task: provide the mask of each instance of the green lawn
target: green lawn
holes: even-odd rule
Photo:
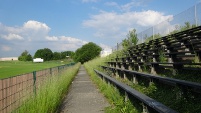
[[[41,63],[26,62],[18,61],[0,61],[0,79],[18,75],[25,73],[29,73],[35,71],[44,69],[52,67],[54,67],[65,64],[70,63],[67,61],[62,62],[60,61],[52,61]]]

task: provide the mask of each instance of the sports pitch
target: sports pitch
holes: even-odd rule
[[[0,79],[5,78],[6,78],[13,76],[20,75],[25,73],[29,73],[35,71],[49,68],[54,67],[61,65],[67,64],[69,62],[53,61],[46,62],[40,63],[26,62],[18,61],[0,61]]]

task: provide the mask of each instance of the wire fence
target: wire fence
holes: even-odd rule
[[[49,79],[46,79],[52,76],[58,76],[64,72],[68,67],[74,65],[74,63],[70,63],[72,64],[68,64],[56,67],[46,69],[38,71],[34,71],[34,72],[16,76],[8,78],[2,79],[0,79],[0,113],[9,113],[16,109],[28,98],[32,95],[36,94],[38,86],[45,82],[44,81],[48,80]]]
[[[149,40],[151,40],[164,36],[168,35],[177,31],[181,31],[183,27],[188,24],[191,26],[188,28],[199,26],[201,25],[201,3],[199,3],[194,6],[182,12],[181,13],[169,18],[166,20],[160,23],[145,30],[139,33],[137,33],[137,38],[139,39],[138,44],[143,43]],[[122,44],[122,42],[121,42],[111,49],[114,51],[123,49]]]

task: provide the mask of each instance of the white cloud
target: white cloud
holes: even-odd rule
[[[128,12],[133,8],[137,7],[141,7],[144,6],[144,5],[146,1],[147,0],[132,0],[131,2],[121,5],[117,4],[119,3],[113,2],[106,2],[105,4],[106,6],[110,6],[111,8],[111,6],[115,7],[124,12]]]
[[[23,28],[26,29],[40,30],[44,30],[49,31],[50,29],[45,23],[37,22],[39,21],[29,20],[28,22],[24,23]]]
[[[45,23],[37,22],[39,21],[30,20],[26,22],[22,25],[24,26],[18,27],[12,27],[6,26],[2,24],[0,24],[0,36],[4,38],[5,39],[10,40],[14,40],[19,39],[17,40],[27,39],[31,41],[32,40],[40,40],[47,36],[50,30],[50,29]]]
[[[110,46],[100,43],[99,45],[103,50],[108,51],[112,51],[112,48]]]
[[[88,42],[75,38],[63,36],[61,36],[60,39],[61,41],[65,41],[69,43],[79,44],[80,45],[84,45],[84,44],[88,43]]]
[[[73,51],[85,44],[89,42],[87,42],[76,38],[64,36],[60,36],[56,37],[55,36],[51,37],[48,37],[47,40],[51,41],[46,44],[47,45],[50,47],[53,47],[53,49],[51,50],[56,51],[62,51],[71,50]]]
[[[7,35],[2,35],[3,38],[7,40],[21,40],[25,39],[21,36],[16,34],[11,34],[11,33]]]
[[[138,1],[134,0],[132,1],[131,2],[124,5],[120,6],[123,12],[124,11],[130,11],[131,9],[131,8],[139,6],[142,6],[143,4],[142,5],[143,1]]]
[[[31,51],[30,53],[34,54],[35,51],[39,49],[45,48],[49,48],[53,51],[64,51],[69,50],[73,51],[85,44],[89,42],[86,42],[86,41],[71,37],[67,36],[49,36],[50,27],[48,27],[48,25],[44,23],[32,20],[25,22],[22,26],[18,27],[12,27],[4,25],[1,22],[0,25],[0,55],[2,56],[6,56],[6,54],[9,54],[9,56],[16,56],[11,54],[17,54],[19,55],[22,51],[26,50]]]
[[[173,16],[171,15],[163,15],[165,14],[157,11],[150,10],[146,10],[148,11],[134,12],[128,12],[120,13],[112,12],[100,11],[100,13],[96,15],[92,15],[89,20],[87,20],[83,21],[83,26],[94,29],[96,30],[94,34],[94,36],[98,37],[109,38],[118,38],[120,37],[121,39],[125,38],[126,34],[127,34],[128,30],[133,28],[137,29],[137,32],[140,29],[150,27],[163,21]]]
[[[55,36],[47,36],[46,39],[50,41],[57,41],[59,39]]]

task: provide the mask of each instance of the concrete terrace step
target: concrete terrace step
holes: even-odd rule
[[[61,109],[61,113],[104,113],[104,108],[109,106],[109,104],[107,100],[105,98],[99,91],[96,87],[95,84],[93,84],[89,77],[89,76],[83,66],[81,66],[78,73],[73,82],[65,99],[62,104]]]

